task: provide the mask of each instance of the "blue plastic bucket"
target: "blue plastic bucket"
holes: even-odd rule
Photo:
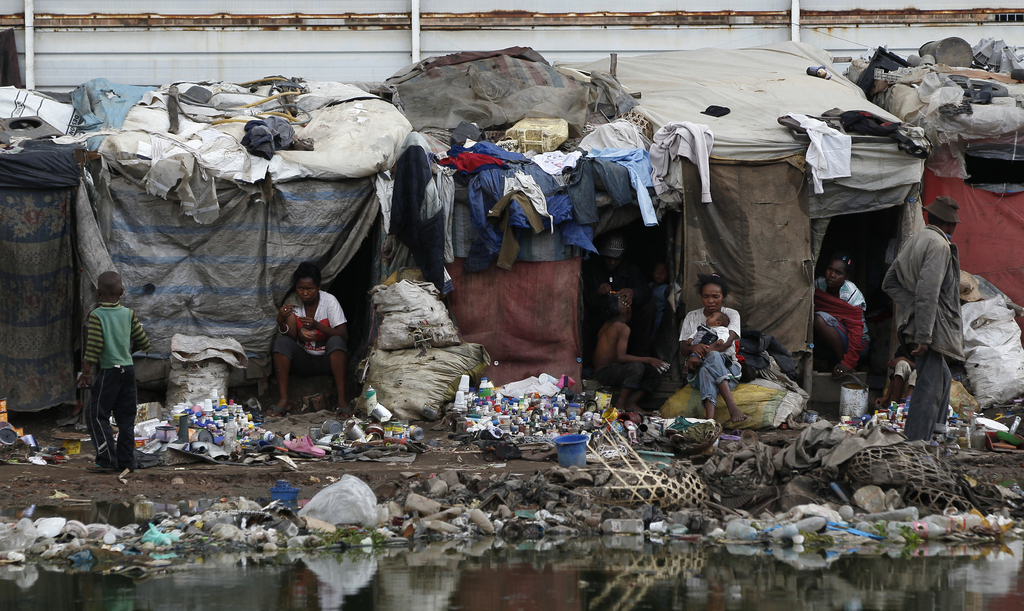
[[[297,499],[300,489],[296,487],[292,487],[287,480],[277,480],[276,485],[269,489],[272,500],[279,500],[287,506],[292,508],[296,508],[298,504]]]
[[[554,441],[557,451],[559,466],[565,468],[574,467],[584,467],[586,463],[586,446],[589,439],[586,435],[575,434],[558,436]]]

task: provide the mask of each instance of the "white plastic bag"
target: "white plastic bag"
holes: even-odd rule
[[[247,364],[244,348],[233,338],[213,338],[202,336],[188,336],[176,333],[171,340],[171,362],[167,393],[165,404],[171,406],[181,403],[193,404],[214,396],[219,397],[227,394],[227,386],[231,367],[244,368]]]
[[[299,516],[314,518],[332,524],[352,524],[364,527],[374,527],[377,521],[376,496],[367,484],[358,478],[345,474],[340,480],[317,493],[299,512]]]
[[[462,343],[462,338],[441,301],[439,292],[432,283],[403,280],[389,287],[381,286],[375,287],[372,292],[374,308],[382,318],[375,346],[383,350],[398,350],[416,347],[417,340],[436,348],[458,345]]]
[[[1014,320],[1014,312],[1006,307],[1006,303],[1002,295],[993,298],[962,305],[962,313],[966,360],[966,368],[975,398],[983,408],[998,403],[1004,403],[1024,394],[1024,349],[1021,344],[1021,330]]]

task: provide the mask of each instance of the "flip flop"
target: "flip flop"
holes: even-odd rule
[[[93,463],[86,467],[86,472],[97,473],[116,473],[120,471],[115,467],[110,467],[101,465],[97,463]]]

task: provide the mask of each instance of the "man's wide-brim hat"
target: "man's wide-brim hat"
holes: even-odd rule
[[[959,205],[950,196],[939,196],[931,203],[923,208],[928,213],[946,222],[957,223],[961,222],[958,215]]]

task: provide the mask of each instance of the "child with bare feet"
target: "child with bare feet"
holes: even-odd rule
[[[890,383],[884,395],[875,400],[876,407],[885,408],[892,402],[902,403],[908,394],[911,394],[916,381],[916,373],[914,361],[910,360],[904,347],[900,346],[897,350],[894,358],[887,363],[887,367],[894,370]]]
[[[655,358],[640,357],[627,354],[627,348],[630,331],[628,324],[632,315],[630,299],[623,295],[609,295],[607,301],[607,320],[599,331],[594,357],[595,377],[602,385],[621,388],[616,407],[619,411],[632,411],[643,412],[638,408],[638,403],[645,393],[652,393],[660,381],[661,375],[669,370],[670,364]]]

